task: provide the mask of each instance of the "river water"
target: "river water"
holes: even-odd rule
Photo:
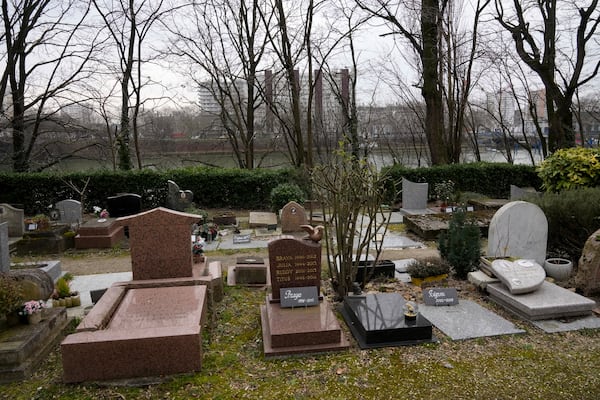
[[[168,169],[204,165],[222,167],[236,167],[237,165],[233,155],[229,153],[191,153],[187,154],[179,154],[159,155],[153,154],[143,158],[143,167],[161,170]],[[409,167],[428,166],[428,160],[418,158],[413,151],[406,150],[393,156],[390,151],[382,151],[375,149],[370,156],[370,160],[379,168],[393,165],[395,159],[404,165]],[[53,170],[68,172],[105,169],[112,169],[112,164],[107,160],[69,159],[56,166]],[[258,153],[257,158],[264,157],[261,162],[261,168],[278,168],[287,167],[291,164],[285,154],[280,152],[265,154]],[[506,158],[503,153],[492,148],[481,149],[481,161],[496,162],[506,162]],[[533,165],[529,155],[524,149],[515,149],[513,153],[514,164]],[[461,162],[474,162],[475,158],[473,152],[468,149],[464,149]],[[539,164],[542,160],[541,154],[534,153],[535,166]]]

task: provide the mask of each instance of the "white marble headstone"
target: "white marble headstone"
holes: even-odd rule
[[[546,277],[545,272],[542,266],[538,264],[533,260],[520,259],[513,262],[505,259],[500,259],[492,261],[491,268],[493,273],[509,290],[511,294],[520,294],[533,292],[539,288],[543,283]]]
[[[514,201],[503,206],[495,213],[490,223],[488,237],[487,255],[491,257],[512,257],[535,260],[538,264],[543,265],[546,255],[548,228],[547,220],[543,212],[537,205],[523,201]]]

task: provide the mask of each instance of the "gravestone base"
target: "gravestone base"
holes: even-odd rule
[[[437,342],[432,333],[432,324],[420,312],[414,320],[406,320],[403,313],[403,306],[405,301],[399,293],[380,293],[361,296],[349,296],[345,298],[340,310],[347,324],[361,349],[410,345],[424,343]]]
[[[241,285],[250,287],[255,286],[260,287],[269,284],[267,271],[267,267],[263,258],[258,257],[256,258],[237,258],[235,266],[228,267],[227,284],[230,286]]]
[[[17,255],[42,254],[58,254],[63,252],[68,248],[67,243],[63,234],[68,231],[69,227],[66,225],[56,225],[47,230],[26,232],[23,236],[23,238],[16,243],[16,251]]]
[[[281,308],[280,303],[271,303],[267,297],[265,304],[261,306],[261,318],[263,345],[265,357],[270,357],[297,354],[338,351],[347,349],[350,345],[343,332],[336,317],[328,303],[320,301],[319,306],[294,308]]]
[[[111,248],[125,239],[124,227],[117,223],[114,218],[109,218],[105,221],[101,222],[97,220],[90,220],[81,225],[75,238],[75,249],[101,248]]]
[[[44,309],[42,320],[38,325],[19,325],[5,329],[0,337],[0,383],[4,383],[23,380],[30,376],[45,358],[52,349],[62,338],[68,324],[67,313],[65,307]]]
[[[202,342],[201,331],[205,317],[207,290],[206,286],[182,286],[130,288],[123,286],[109,288],[96,305],[77,328],[76,333],[69,335],[61,344],[64,381],[68,383],[87,381],[98,381],[158,376],[200,371],[202,362]]]
[[[596,306],[594,301],[572,292],[550,282],[544,281],[540,288],[534,292],[523,294],[511,294],[505,286],[499,283],[488,284],[487,289],[490,295],[490,299],[518,316],[527,320],[541,320],[589,315]]]

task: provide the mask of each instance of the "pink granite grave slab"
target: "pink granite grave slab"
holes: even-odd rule
[[[203,218],[199,215],[184,213],[160,207],[152,210],[140,213],[132,216],[119,218],[118,222],[129,227],[133,280],[145,279],[156,279],[182,277],[192,277],[191,228],[192,224]]]
[[[102,221],[94,220],[87,221],[79,227],[77,236],[75,238],[75,246],[77,249],[98,248],[110,248],[124,240],[124,228],[113,218],[109,218]]]
[[[206,286],[181,286],[133,289],[127,290],[110,319],[104,328],[93,331],[79,331],[66,337],[61,346],[64,376],[64,382],[96,381],[129,378],[159,376],[200,370],[202,356],[201,339],[201,320],[206,301]]]
[[[265,305],[261,306],[261,319],[264,353],[267,357],[271,356],[343,350],[349,347],[349,343],[342,331],[336,317],[327,302],[321,302],[318,306],[302,308],[281,308],[279,304],[267,301]]]

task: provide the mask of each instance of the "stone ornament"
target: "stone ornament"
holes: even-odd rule
[[[511,294],[521,294],[533,292],[539,288],[544,282],[546,275],[543,267],[533,260],[520,259],[513,262],[505,259],[499,259],[492,262],[491,267],[493,273],[509,290]]]

